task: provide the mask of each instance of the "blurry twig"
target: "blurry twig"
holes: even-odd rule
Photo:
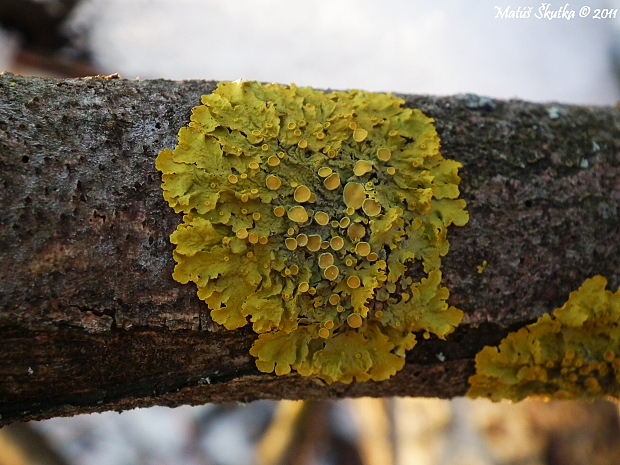
[[[257,447],[257,463],[260,465],[275,465],[283,463],[282,460],[291,446],[298,426],[298,420],[307,406],[306,402],[300,401],[281,401],[276,408],[273,420]]]
[[[392,427],[386,406],[385,400],[373,398],[363,398],[346,401],[358,433],[359,448],[363,465],[385,465],[394,463],[392,436]]]
[[[35,74],[39,75],[43,74],[51,76],[64,77],[81,77],[98,75],[100,72],[97,68],[84,61],[76,61],[66,57],[61,54],[47,55],[21,49],[15,54],[13,68],[16,73],[24,75]]]
[[[0,25],[10,33],[19,42],[11,71],[17,74],[28,75],[41,75],[59,77],[80,77],[100,74],[96,68],[90,64],[90,54],[84,47],[80,47],[74,33],[69,33],[65,25],[81,0],[58,0],[51,2],[32,0],[1,0],[0,5]]]
[[[66,463],[49,445],[43,436],[42,436],[29,425],[22,423],[16,423],[0,429],[0,465],[66,465]]]

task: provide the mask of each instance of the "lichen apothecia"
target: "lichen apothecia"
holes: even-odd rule
[[[388,379],[404,366],[404,353],[416,345],[415,332],[444,338],[461,322],[463,312],[447,304],[449,290],[441,285],[441,259],[448,252],[447,229],[451,224],[462,226],[469,221],[464,202],[459,196],[459,162],[443,159],[434,122],[417,109],[403,108],[404,101],[391,95],[355,91],[326,93],[308,88],[238,81],[221,83],[193,109],[189,125],[179,130],[178,144],[173,150],[163,149],[155,164],[162,173],[164,198],[177,213],[183,213],[183,221],[171,235],[176,263],[173,278],[181,283],[194,282],[214,321],[230,330],[251,324],[258,337],[251,349],[259,371],[284,375],[293,370],[305,376],[316,376],[330,383]],[[416,260],[423,266],[419,281],[408,271]]]

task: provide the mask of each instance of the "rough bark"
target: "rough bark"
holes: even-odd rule
[[[437,396],[447,398],[465,394],[475,355],[484,345],[497,344],[504,335],[561,305],[588,276],[604,274],[614,291],[620,283],[619,205],[620,201],[620,111],[616,109],[493,100],[471,95],[440,97],[404,95],[408,104],[435,118],[444,157],[463,163],[461,190],[472,219],[464,228],[449,228],[450,252],[443,262],[444,283],[451,291],[450,303],[467,313],[463,324],[445,341],[424,338],[407,356],[406,367],[390,381],[331,385],[294,374],[282,377],[259,373],[248,351],[255,336],[249,329],[226,331],[215,327],[192,285],[182,285],[172,280],[172,246],[167,238],[181,219],[163,201],[154,159],[163,147],[175,147],[177,130],[189,121],[190,108],[215,87],[214,81],[132,81],[100,77],[75,80],[24,78],[3,74],[0,83],[0,423],[139,406],[193,404],[261,399],[310,399],[352,396]],[[487,259],[487,269],[480,275],[476,267]]]

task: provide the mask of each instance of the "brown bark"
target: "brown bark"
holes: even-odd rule
[[[0,74],[0,423],[139,406],[194,404],[265,398],[310,399],[351,396],[459,396],[467,392],[467,379],[473,372],[473,357],[485,345],[497,343],[506,333],[561,305],[586,278],[599,273],[607,277],[614,291],[620,283],[619,203],[620,199],[620,111],[616,109],[492,100],[472,95],[445,97],[403,96],[410,105],[435,118],[444,157],[463,163],[461,190],[471,216],[469,225],[449,230],[451,250],[443,262],[444,283],[451,291],[450,303],[467,312],[464,323],[446,341],[422,339],[408,355],[406,367],[390,381],[328,386],[319,380],[292,375],[281,377],[259,373],[248,351],[255,336],[248,328],[230,332],[216,328],[192,286],[172,281],[172,247],[167,238],[181,219],[163,201],[154,159],[163,147],[175,147],[177,130],[188,122],[190,110],[216,84],[211,81],[132,81],[101,77],[72,80],[26,78]],[[487,269],[480,275],[475,268],[487,259]]]

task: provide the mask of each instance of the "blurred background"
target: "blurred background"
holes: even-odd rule
[[[495,98],[615,106],[620,94],[620,0],[547,3],[550,11],[574,11],[573,19],[535,17],[546,3],[523,0],[433,0],[165,0],[0,0],[0,70],[25,75],[68,77],[118,73],[125,78],[256,80],[326,88],[428,94],[477,93]],[[0,430],[0,464],[235,464],[466,465],[616,465],[620,463],[620,423],[617,404],[603,401],[591,404],[527,401],[516,405],[481,401],[405,399],[349,399],[337,402],[257,402],[246,405],[211,405],[173,409],[159,408],[61,418],[26,424],[15,424]],[[529,18],[500,18],[499,13],[514,10],[533,7]],[[578,17],[583,6],[591,9],[586,18]]]

